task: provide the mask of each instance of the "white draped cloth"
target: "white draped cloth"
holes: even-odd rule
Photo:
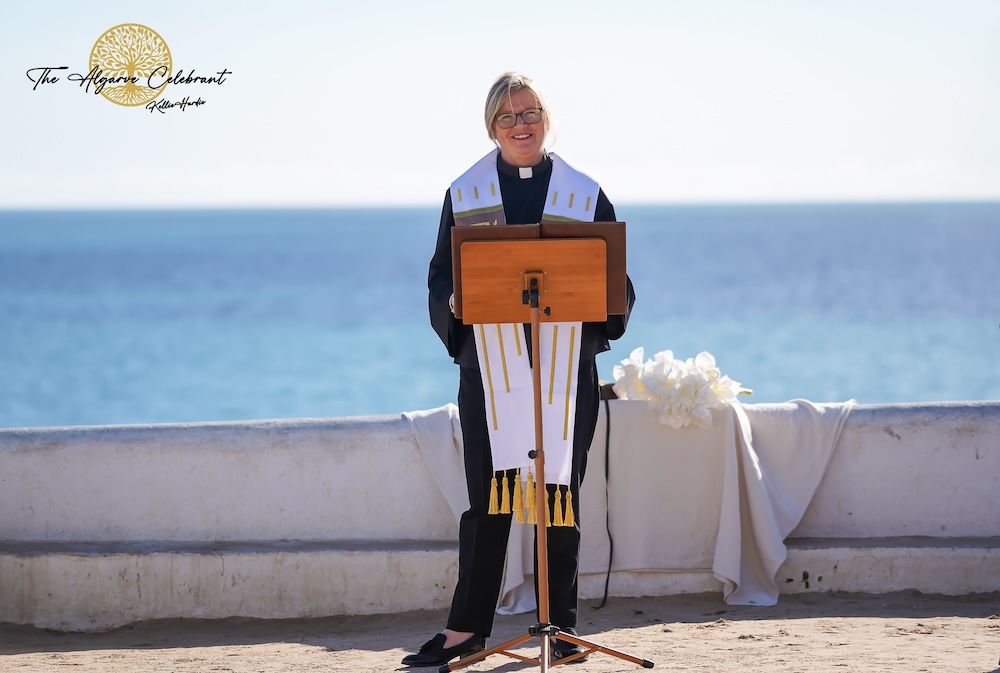
[[[775,576],[786,555],[784,540],[800,521],[821,480],[854,402],[821,405],[798,399],[784,404],[733,405],[714,411],[711,429],[688,427],[675,430],[659,423],[644,401],[610,401],[609,478],[605,481],[605,435],[609,418],[602,405],[578,508],[582,532],[580,574],[607,573],[611,545],[605,523],[607,517],[615,547],[610,571],[711,572],[722,583],[724,600],[730,604],[775,605],[779,592]],[[457,407],[453,403],[437,409],[407,413],[422,453],[458,521],[468,505],[462,456],[462,439]],[[532,578],[533,526],[515,524],[511,530],[499,610],[518,613],[535,608]]]

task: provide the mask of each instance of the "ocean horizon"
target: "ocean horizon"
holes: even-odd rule
[[[381,415],[436,407],[456,400],[458,374],[427,320],[426,274],[438,227],[439,207],[339,208],[0,211],[0,428]],[[1000,255],[1000,202],[698,205],[619,205],[616,211],[628,230],[628,269],[638,295],[627,334],[597,359],[602,379],[613,380],[613,366],[641,345],[647,357],[669,348],[680,359],[711,351],[721,371],[755,391],[745,402],[781,402],[799,397],[819,402],[893,403],[1000,399],[1000,293],[994,271]]]

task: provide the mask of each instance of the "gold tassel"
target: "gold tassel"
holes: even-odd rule
[[[545,509],[544,513],[545,523],[546,527],[551,527],[552,525],[550,510],[549,499],[548,494],[546,488],[545,499]],[[539,488],[545,488],[545,485],[540,485]]]
[[[525,523],[523,493],[521,483],[520,469],[518,469],[515,476],[515,481],[513,489],[513,510],[515,515],[515,519],[517,523],[521,524]]]
[[[488,514],[494,515],[499,513],[498,500],[498,483],[495,475],[494,475],[491,482],[488,510]]]
[[[557,485],[555,493],[554,509],[552,525],[560,527],[564,525],[563,519],[562,502],[562,495],[561,488]]]
[[[571,527],[575,526],[575,515],[573,507],[573,499],[571,491],[568,487],[567,489],[566,498],[566,508],[564,519],[564,526]]]
[[[527,510],[527,523],[532,524],[537,524],[536,513],[536,494],[532,471],[528,471],[527,481],[525,497],[525,506]]]
[[[500,509],[500,514],[511,514],[511,505],[509,489],[509,479],[505,470],[502,482],[502,489]]]

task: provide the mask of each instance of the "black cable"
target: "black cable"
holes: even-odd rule
[[[610,523],[610,496],[609,492],[610,456],[610,408],[608,399],[604,399],[606,422],[605,445],[605,466],[604,464],[605,478],[606,508],[606,527],[609,543],[609,558],[604,589],[604,594],[601,604],[593,609],[599,609],[604,607],[607,601],[609,593],[609,586],[613,557],[614,546]]]

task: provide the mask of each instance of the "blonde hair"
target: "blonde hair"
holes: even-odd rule
[[[551,120],[548,108],[537,85],[531,77],[525,74],[516,72],[506,72],[497,78],[491,87],[486,100],[484,118],[488,134],[491,140],[496,141],[494,124],[499,111],[505,101],[509,101],[512,95],[525,88],[532,93],[542,111],[542,121],[546,137],[551,127]]]

